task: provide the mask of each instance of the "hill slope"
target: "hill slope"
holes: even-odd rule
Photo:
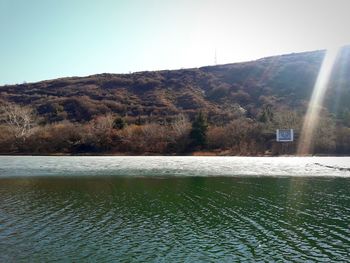
[[[216,154],[239,155],[295,154],[304,115],[326,51],[317,51],[271,57],[249,62],[179,70],[148,72],[139,72],[131,74],[102,74],[83,77],[74,77],[43,81],[35,83],[0,86],[0,153],[9,154],[54,154],[58,153],[73,154],[109,153],[138,154],[182,154],[200,150],[208,150]],[[310,153],[335,154],[350,154],[350,47],[342,49],[333,69],[320,119],[311,142]],[[296,141],[288,144],[275,143],[275,130],[281,128],[294,128]]]
[[[205,110],[213,122],[230,120],[240,113],[256,118],[265,104],[277,109],[283,107],[304,111],[306,103],[309,99],[325,52],[321,51],[302,53],[271,57],[250,62],[204,67],[200,68],[150,72],[140,72],[129,74],[102,74],[83,77],[74,77],[43,81],[36,83],[0,86],[0,99],[23,105],[32,105],[47,122],[54,122],[66,119],[79,122],[89,121],[96,116],[110,112],[123,116],[158,119],[167,118],[183,113],[193,116],[199,109]],[[350,93],[350,55],[349,48],[344,48],[341,56],[338,60],[328,92],[326,104],[330,111],[338,115],[349,109]]]

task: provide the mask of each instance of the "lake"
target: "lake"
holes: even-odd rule
[[[281,261],[285,262],[326,261],[349,261],[350,254],[350,158],[346,157],[120,157],[20,157],[0,156],[0,262],[161,262],[184,262]]]

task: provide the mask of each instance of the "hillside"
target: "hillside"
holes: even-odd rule
[[[74,123],[88,123],[100,116],[110,114],[124,118],[128,124],[136,123],[140,124],[151,123],[169,123],[175,119],[181,114],[192,120],[199,111],[205,112],[208,118],[209,124],[218,126],[227,124],[240,118],[250,119],[254,122],[264,122],[264,113],[269,112],[283,112],[288,111],[295,112],[302,117],[305,112],[325,51],[316,51],[263,58],[255,61],[188,69],[147,72],[140,72],[129,74],[101,74],[84,77],[73,77],[14,85],[0,86],[0,101],[9,102],[24,106],[31,106],[40,118],[41,125],[66,121]],[[342,48],[341,54],[338,58],[327,93],[325,104],[325,111],[335,123],[347,128],[350,124],[350,47]]]
[[[248,114],[256,116],[263,105],[270,104],[274,107],[287,107],[295,109],[303,109],[310,96],[325,51],[318,51],[265,58],[250,62],[169,71],[141,72],[129,74],[102,74],[85,77],[74,77],[51,80],[27,84],[0,86],[0,99],[24,105],[30,105],[36,108],[37,112],[49,122],[54,122],[66,119],[73,121],[88,121],[97,115],[113,112],[122,116],[164,118],[183,113],[192,115],[200,109],[206,110],[212,119],[231,119],[238,110],[244,110]],[[350,93],[349,89],[350,77],[350,59],[349,50],[345,48],[341,59],[337,64],[337,69],[330,89],[327,103],[331,111],[339,111],[333,107],[336,99],[342,110],[349,109]],[[336,89],[338,94],[332,94]]]

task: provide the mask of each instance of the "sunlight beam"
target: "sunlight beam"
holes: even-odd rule
[[[313,135],[318,123],[320,113],[324,99],[325,93],[327,89],[329,82],[332,70],[335,63],[339,48],[333,48],[327,50],[320,69],[313,91],[311,99],[305,117],[300,136],[297,153],[299,155],[305,155],[310,154],[311,147],[312,145]]]

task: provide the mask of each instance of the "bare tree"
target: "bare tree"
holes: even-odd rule
[[[145,150],[147,151],[160,153],[164,151],[166,149],[167,143],[167,132],[166,127],[159,124],[153,123],[148,124],[142,126],[143,139],[142,137],[145,146]]]
[[[171,125],[171,135],[169,139],[169,142],[172,146],[173,150],[178,151],[176,152],[181,152],[185,151],[190,141],[189,136],[191,128],[191,124],[188,119],[187,117],[180,113]]]
[[[36,125],[36,116],[33,109],[27,106],[21,106],[16,104],[10,103],[3,103],[0,107],[0,119],[9,129],[15,138],[17,142],[24,142],[28,136],[32,133],[33,129]]]
[[[302,120],[300,116],[297,112],[293,111],[285,110],[281,110],[276,112],[275,111],[273,118],[272,130],[279,129],[290,129],[292,128],[298,131],[301,127],[302,123]]]
[[[179,115],[178,115],[174,122],[171,125],[171,127],[174,133],[174,137],[173,137],[175,140],[184,136],[188,136],[189,132],[191,128],[191,124],[188,119],[187,117],[182,114],[181,114]]]
[[[88,126],[89,128],[89,132],[91,141],[93,141],[95,146],[100,150],[108,150],[112,148],[113,141],[112,136],[113,128],[114,116],[110,114],[105,115],[99,116],[91,121],[90,122]]]

